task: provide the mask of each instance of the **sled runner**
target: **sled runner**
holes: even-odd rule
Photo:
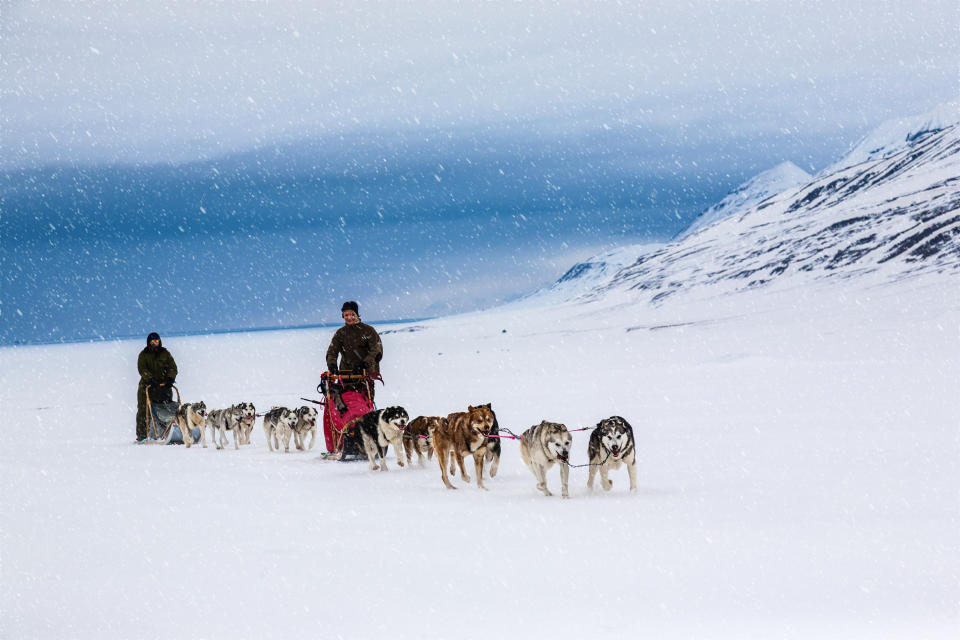
[[[374,379],[366,374],[343,371],[335,375],[328,372],[323,373],[317,389],[323,398],[319,403],[323,405],[323,429],[327,453],[321,456],[326,459],[353,460],[367,460],[360,441],[360,437],[355,427],[357,422],[365,415],[375,409],[371,396],[371,389]]]
[[[146,388],[146,399],[148,419],[148,432],[147,439],[143,444],[184,444],[182,433],[175,419],[176,413],[180,405],[180,396],[178,388],[171,384],[171,388],[176,392],[176,400],[168,402],[152,402],[150,398],[150,388],[149,384]],[[201,437],[200,429],[191,429],[194,441],[199,441]]]

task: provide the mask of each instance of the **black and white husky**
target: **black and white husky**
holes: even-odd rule
[[[318,413],[317,409],[307,406],[301,406],[297,411],[298,421],[294,428],[294,439],[297,450],[312,449],[316,440],[318,427]],[[309,447],[305,446],[305,440],[308,433],[311,435]]]
[[[553,495],[546,486],[546,472],[555,464],[560,462],[561,487],[562,497],[568,498],[569,464],[569,454],[572,444],[572,437],[564,424],[542,421],[539,425],[533,426],[522,433],[520,444],[522,459],[534,475],[537,481],[537,488],[547,496]]]
[[[283,442],[285,452],[289,452],[291,435],[298,422],[298,416],[296,411],[283,407],[274,407],[264,415],[263,426],[270,451],[280,451],[280,442]]]
[[[250,444],[250,438],[256,418],[256,410],[254,404],[250,402],[242,402],[232,406],[230,414],[228,416],[229,421],[226,428],[229,430],[235,430],[235,434],[238,439],[240,444]]]
[[[367,413],[358,423],[358,428],[361,435],[365,452],[370,463],[370,470],[376,470],[387,471],[385,456],[386,446],[391,443],[397,456],[397,464],[401,467],[405,466],[403,461],[404,453],[403,437],[409,418],[407,411],[403,407],[393,406]],[[379,467],[376,461],[379,457]]]
[[[631,426],[623,417],[613,416],[599,422],[589,439],[588,450],[590,466],[587,487],[592,490],[595,475],[599,469],[603,490],[611,490],[613,483],[607,476],[610,469],[617,470],[622,464],[627,466],[631,491],[636,491],[636,464],[634,434]]]

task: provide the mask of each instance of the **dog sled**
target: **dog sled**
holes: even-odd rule
[[[151,386],[147,385],[146,390],[146,401],[148,420],[148,434],[145,444],[184,444],[183,435],[176,419],[176,415],[181,403],[179,390],[175,385],[170,386],[176,393],[176,400],[165,402],[152,402],[150,395]],[[194,441],[199,441],[202,435],[199,428],[192,428],[191,432]]]
[[[376,377],[360,372],[343,371],[336,374],[324,372],[317,390],[323,398],[319,402],[311,401],[323,406],[323,431],[327,452],[320,457],[326,459],[347,461],[356,460],[367,460],[356,426],[359,420],[368,413],[376,409],[372,399],[372,386]]]

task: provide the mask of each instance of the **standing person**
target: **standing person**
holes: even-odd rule
[[[147,439],[149,419],[147,415],[146,399],[147,387],[150,386],[150,402],[172,402],[172,387],[178,372],[176,363],[171,353],[163,346],[158,332],[151,332],[147,338],[147,346],[140,352],[137,365],[140,378],[137,397],[138,405],[136,424],[137,442],[141,443]]]
[[[343,303],[341,311],[345,324],[334,334],[326,354],[326,362],[329,375],[325,373],[328,404],[324,412],[324,434],[327,451],[339,455],[351,455],[353,446],[345,446],[346,436],[354,423],[367,413],[374,410],[374,380],[379,378],[379,365],[383,352],[381,340],[375,329],[360,321],[358,304],[354,300]],[[358,380],[340,376],[347,373],[362,375]]]
[[[343,304],[341,311],[345,324],[334,334],[326,354],[327,369],[334,375],[342,371],[349,371],[355,374],[378,374],[383,352],[382,344],[379,335],[373,327],[362,322],[359,315],[358,302],[348,301]]]

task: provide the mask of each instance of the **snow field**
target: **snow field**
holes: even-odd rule
[[[950,280],[929,278],[906,286],[725,296],[652,310],[615,299],[605,304],[504,309],[385,329],[384,386],[378,387],[377,406],[404,405],[412,415],[439,415],[491,401],[502,426],[518,433],[545,418],[577,429],[616,413],[632,423],[637,438],[639,491],[629,494],[625,469],[613,473],[614,490],[587,494],[585,468],[571,470],[571,499],[539,495],[514,441],[504,440],[500,472],[484,492],[455,478],[456,491],[444,490],[436,462],[399,470],[391,452],[388,473],[370,472],[365,464],[321,462],[313,452],[269,453],[259,419],[249,448],[133,446],[137,341],[0,349],[0,417],[7,435],[2,448],[2,576],[0,636],[54,638],[396,637],[620,637],[948,638],[957,632],[960,565],[958,539],[960,326],[960,302]],[[272,404],[297,406],[314,392],[331,329],[170,338],[165,343],[178,360],[183,401],[203,400],[213,408],[251,399],[262,413]],[[572,463],[585,463],[588,432],[576,432]],[[552,490],[560,489],[556,466],[547,477]]]

